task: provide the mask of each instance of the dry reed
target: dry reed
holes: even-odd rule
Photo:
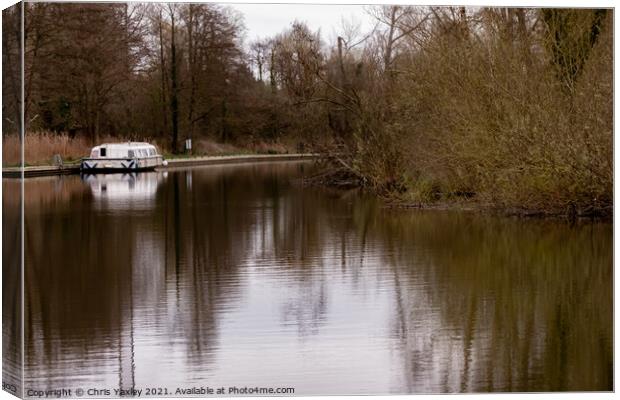
[[[24,149],[26,165],[40,165],[51,164],[54,155],[59,154],[62,158],[64,162],[69,162],[74,161],[89,155],[91,146],[87,139],[79,137],[71,138],[66,134],[57,134],[52,132],[42,131],[37,132],[28,132],[25,136],[25,147]],[[3,137],[2,155],[3,159],[3,166],[14,166],[19,165],[21,156],[20,141],[19,136],[13,135],[7,135]],[[112,139],[112,141],[118,141],[118,139]]]

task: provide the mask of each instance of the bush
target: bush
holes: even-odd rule
[[[438,184],[444,199],[456,193],[475,194],[478,200],[502,207],[532,209],[555,213],[565,212],[568,207],[582,213],[612,209],[612,142],[613,134],[612,101],[612,49],[611,16],[607,17],[602,31],[584,63],[573,89],[567,91],[563,80],[559,78],[553,61],[544,51],[545,32],[532,36],[503,37],[500,33],[488,35],[484,40],[464,40],[448,35],[436,35],[423,50],[401,62],[393,116],[386,129],[395,136],[407,175],[418,178],[408,185],[413,192],[425,194],[429,181]],[[397,159],[379,146],[375,149],[391,159]]]

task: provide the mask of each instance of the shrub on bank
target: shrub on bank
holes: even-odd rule
[[[551,32],[545,31],[536,35],[523,35],[517,32],[492,31],[492,24],[485,27],[490,33],[484,40],[470,40],[452,35],[435,35],[421,50],[400,59],[395,86],[398,90],[387,105],[390,118],[386,121],[382,138],[372,143],[372,152],[356,152],[366,174],[385,181],[399,179],[408,188],[401,198],[424,202],[467,197],[496,207],[553,213],[610,213],[612,208],[613,160],[613,63],[611,19],[609,14],[594,45],[586,54],[564,54],[564,59],[583,57],[578,74],[571,75],[570,87],[558,71],[558,65],[545,51]]]

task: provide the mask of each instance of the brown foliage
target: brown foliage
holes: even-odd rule
[[[33,132],[25,135],[25,142],[24,153],[26,165],[34,165],[51,164],[52,159],[55,154],[59,154],[64,161],[73,161],[78,160],[89,155],[91,147],[86,139],[82,138],[71,138],[66,134],[58,134],[51,132]],[[2,149],[3,165],[8,166],[15,166],[20,164],[21,154],[20,138],[16,135],[9,135],[4,137]]]
[[[403,88],[396,103],[398,116],[389,126],[398,132],[408,155],[407,172],[415,182],[433,181],[444,194],[477,193],[480,200],[504,207],[516,207],[558,212],[575,209],[579,212],[610,207],[612,178],[612,123],[611,104],[612,94],[611,29],[606,29],[584,62],[585,69],[575,84],[574,94],[567,94],[563,89],[564,81],[557,78],[554,65],[535,44],[536,38],[517,30],[509,41],[496,34],[483,41],[460,41],[438,38],[406,66],[408,70],[398,78]],[[548,39],[543,32],[541,41]]]
[[[353,23],[345,24],[334,44],[326,45],[318,32],[298,21],[279,35],[252,43],[246,55],[242,45],[242,21],[232,9],[212,4],[178,5],[27,3],[26,106],[27,130],[48,132],[30,136],[27,162],[42,162],[55,153],[72,158],[84,154],[85,140],[107,135],[134,139],[151,138],[168,150],[189,137],[210,152],[219,146],[276,149],[284,142],[290,148],[328,152],[340,173],[378,193],[414,201],[448,200],[462,196],[495,206],[558,213],[608,212],[612,207],[613,71],[613,13],[606,10],[382,6],[368,9],[377,26],[370,32],[362,32]],[[16,111],[10,69],[5,69],[5,114],[12,118]],[[12,23],[4,28],[5,65],[16,54]],[[16,138],[7,135],[6,162],[16,162]],[[74,149],[65,135],[51,132],[68,132],[76,137]],[[5,124],[5,136],[17,126]]]

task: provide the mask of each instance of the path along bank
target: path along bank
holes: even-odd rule
[[[197,166],[212,165],[218,165],[238,163],[272,162],[275,161],[297,161],[317,159],[321,156],[317,154],[258,154],[254,155],[209,156],[201,157],[168,159],[168,165],[156,168],[156,170],[165,170]],[[80,163],[57,166],[28,166],[23,169],[23,177],[29,177],[77,174],[80,172],[80,165]],[[2,178],[22,178],[22,167],[9,167],[2,169]]]

